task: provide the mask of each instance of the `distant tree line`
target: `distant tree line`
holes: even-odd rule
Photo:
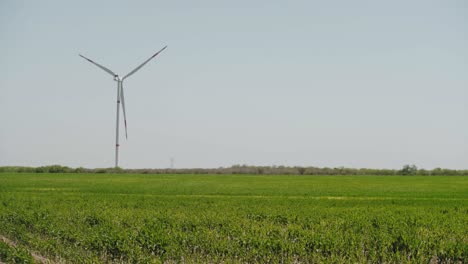
[[[421,175],[425,176],[438,175],[459,175],[468,176],[468,170],[457,170],[437,168],[431,170],[419,169],[414,165],[404,165],[401,170],[389,169],[350,168],[340,167],[333,168],[323,167],[304,167],[296,166],[292,167],[282,166],[261,166],[239,165],[234,165],[230,167],[210,168],[196,168],[174,169],[170,168],[150,169],[134,169],[112,168],[71,168],[66,166],[54,165],[49,166],[33,167],[9,166],[0,167],[0,173],[122,173],[145,174],[243,174],[266,175]]]

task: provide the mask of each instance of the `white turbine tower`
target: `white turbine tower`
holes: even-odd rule
[[[122,102],[122,109],[124,117],[125,133],[127,139],[127,125],[126,120],[125,103],[124,96],[123,81],[130,76],[136,72],[165,49],[168,47],[166,46],[160,50],[152,56],[122,78],[120,78],[118,74],[115,73],[109,69],[103,66],[80,54],[80,56],[108,73],[114,77],[114,79],[117,83],[117,97],[116,130],[116,134],[115,157],[115,167],[118,168],[119,142],[119,116],[120,102]]]

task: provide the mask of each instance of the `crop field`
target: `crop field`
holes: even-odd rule
[[[468,177],[458,176],[281,176],[249,175],[155,175],[133,174],[41,174],[2,173],[0,177],[0,235],[13,243],[0,242],[0,260],[4,262],[33,262],[32,253],[54,262],[83,263],[272,263],[347,263],[352,262],[389,263],[468,263]]]

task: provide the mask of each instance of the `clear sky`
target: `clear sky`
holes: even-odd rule
[[[0,165],[35,165],[60,164],[75,167],[112,167],[114,160],[116,84],[108,74],[79,57],[80,52],[123,76],[164,45],[169,45],[163,53],[126,81],[125,87],[129,140],[121,139],[121,166],[127,168],[168,167],[173,156],[175,167],[217,167],[231,164],[348,167],[398,168],[407,163],[425,168],[444,167],[456,169],[468,169],[468,4],[465,0],[326,1],[36,1],[2,0],[0,6]]]

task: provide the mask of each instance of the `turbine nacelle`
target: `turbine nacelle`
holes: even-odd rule
[[[114,75],[114,81],[122,81],[118,75]]]

